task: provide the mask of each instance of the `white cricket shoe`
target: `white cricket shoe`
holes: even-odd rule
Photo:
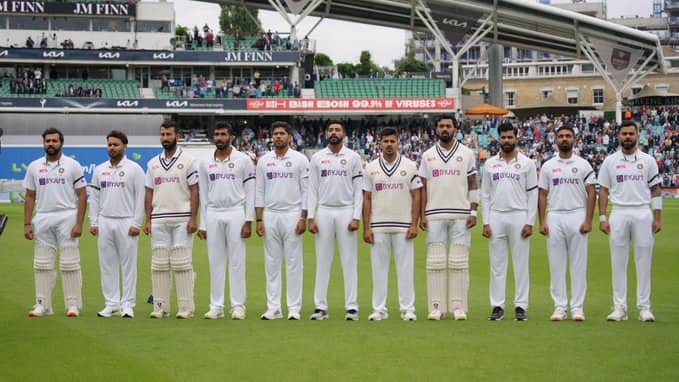
[[[68,317],[77,317],[80,315],[80,311],[78,307],[74,306],[70,306],[67,311],[67,313],[66,313]]]
[[[169,313],[163,310],[154,310],[154,311],[150,313],[150,318],[160,319],[165,318],[169,316]]]
[[[53,314],[53,312],[45,307],[41,304],[36,304],[33,308],[33,309],[28,312],[28,316],[31,317],[40,317]]]
[[[417,317],[415,313],[411,311],[405,311],[407,312],[403,312],[401,316],[402,320],[407,321],[416,321],[417,319]]]
[[[116,308],[115,308],[107,306],[105,308],[97,313],[97,316],[100,317],[108,318],[113,316],[114,315],[120,311]]]
[[[369,315],[368,320],[371,321],[379,321],[388,319],[389,316],[387,312],[378,311],[374,311],[373,313]]]
[[[565,309],[561,307],[556,307],[555,311],[553,313],[550,317],[551,322],[552,321],[563,321],[567,319],[567,314],[566,309]]]
[[[621,307],[616,307],[607,317],[608,322],[609,321],[625,321],[629,318],[625,309]]]
[[[301,318],[300,312],[298,311],[290,311],[287,318],[289,319],[287,320],[299,321]]]
[[[454,320],[467,320],[467,314],[463,309],[459,308],[457,309],[455,309],[453,313]]]
[[[259,317],[263,320],[271,320],[282,319],[283,317],[282,313],[278,310],[267,310],[267,311]]]
[[[224,313],[223,309],[219,308],[211,308],[208,312],[204,314],[204,318],[207,319],[215,320],[224,317]]]
[[[428,315],[427,319],[430,320],[442,320],[444,316],[443,312],[442,312],[438,309],[433,309]]]
[[[329,319],[329,316],[326,310],[316,308],[314,312],[310,317],[310,320],[317,320],[315,321],[325,320]]]
[[[126,307],[122,309],[121,316],[123,318],[134,318],[134,312],[133,308],[127,307]]]
[[[358,310],[354,309],[350,309],[346,311],[345,318],[346,321],[358,321],[359,319],[359,314]]]
[[[639,320],[643,322],[655,322],[655,317],[651,311],[651,310],[647,308],[645,309],[640,310],[639,315]]]
[[[573,321],[577,321],[580,322],[585,321],[585,317],[584,313],[582,309],[576,309],[571,312],[571,318]]]
[[[192,318],[194,314],[193,311],[188,310],[184,309],[179,311],[178,312],[175,317],[178,319],[188,319]]]
[[[244,306],[236,306],[232,309],[231,316],[232,320],[245,320],[246,316],[246,310]]]

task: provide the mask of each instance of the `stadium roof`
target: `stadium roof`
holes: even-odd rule
[[[309,0],[312,5],[318,4],[309,15],[320,17],[419,31],[429,31],[425,23],[417,14],[423,10],[431,12],[431,7],[455,9],[449,16],[454,17],[457,12],[468,12],[482,15],[475,30],[486,20],[492,29],[481,40],[486,42],[543,51],[575,58],[586,58],[583,45],[589,45],[591,38],[630,48],[643,50],[642,56],[634,65],[634,69],[654,69],[664,72],[663,54],[658,37],[654,35],[600,19],[546,5],[528,2],[524,0]],[[282,8],[283,0],[200,0],[206,2],[234,5],[246,5],[268,10],[276,11]]]

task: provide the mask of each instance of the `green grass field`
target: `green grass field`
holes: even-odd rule
[[[399,321],[393,265],[389,299],[391,319],[380,322],[366,321],[371,309],[371,288],[369,248],[361,243],[359,267],[360,322],[343,322],[343,296],[339,258],[335,258],[329,296],[331,320],[318,322],[306,319],[313,310],[313,285],[315,266],[312,235],[306,235],[303,321],[293,322],[282,320],[268,322],[257,319],[266,306],[262,240],[253,237],[248,243],[248,319],[244,321],[219,320],[212,321],[199,318],[208,309],[209,275],[205,242],[196,241],[195,252],[197,318],[190,320],[153,320],[146,317],[153,307],[145,302],[150,292],[150,244],[145,236],[140,243],[137,317],[131,320],[98,318],[95,313],[103,307],[95,241],[88,233],[81,241],[84,307],[81,318],[66,318],[59,280],[54,296],[56,315],[43,318],[27,318],[27,312],[35,300],[32,266],[32,242],[22,239],[22,205],[0,205],[0,212],[10,215],[9,225],[0,239],[0,341],[0,380],[15,381],[52,380],[149,380],[176,381],[211,380],[286,381],[327,380],[359,381],[364,380],[404,381],[420,380],[587,381],[679,381],[679,343],[679,286],[678,267],[679,201],[665,201],[664,230],[656,238],[653,286],[653,306],[658,322],[644,324],[636,320],[634,267],[630,266],[630,321],[612,324],[604,320],[612,305],[610,263],[607,240],[597,230],[590,239],[589,282],[586,304],[587,322],[549,322],[553,304],[549,294],[549,274],[544,239],[538,235],[532,240],[529,322],[488,321],[488,245],[477,227],[474,232],[471,266],[470,321],[426,321],[425,244],[422,232],[416,242],[416,294],[419,322]],[[513,280],[509,272],[508,301],[512,302]]]

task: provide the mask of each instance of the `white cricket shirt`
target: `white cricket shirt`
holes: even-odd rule
[[[90,226],[96,227],[100,216],[111,218],[134,218],[133,226],[138,228],[142,226],[144,217],[145,177],[143,170],[137,163],[124,157],[116,166],[111,165],[110,160],[98,165],[95,169],[90,186],[89,207]]]
[[[538,191],[536,165],[531,159],[520,153],[517,154],[516,158],[508,162],[502,159],[499,153],[487,159],[484,165],[481,187],[481,197],[484,225],[489,223],[490,210],[502,212],[519,211],[527,211],[526,222],[516,222],[534,226],[537,209]]]
[[[611,201],[615,206],[635,207],[648,206],[651,199],[650,187],[655,185],[661,183],[661,179],[656,162],[653,157],[637,149],[636,153],[632,155],[624,155],[622,151],[618,151],[608,156],[604,161],[600,169],[598,181],[600,186],[608,188]]]
[[[75,209],[77,208],[77,197],[74,190],[86,187],[86,183],[81,165],[76,161],[62,153],[60,159],[54,162],[48,162],[46,157],[39,158],[30,163],[23,182],[23,187],[29,190],[36,191],[36,213],[44,213]]]
[[[586,186],[596,184],[596,176],[592,167],[586,160],[579,156],[572,154],[570,158],[566,159],[562,158],[558,155],[545,162],[542,167],[539,178],[539,188],[543,189],[548,191],[548,202],[550,211],[572,211],[580,209],[586,209],[587,197]]]
[[[329,148],[325,148],[313,155],[310,162],[308,204],[308,218],[314,218],[317,206],[330,207],[353,207],[353,219],[361,219],[363,197],[362,193],[363,177],[362,161],[359,155],[353,151],[343,146],[337,154],[333,153]]]
[[[182,148],[177,148],[172,158],[165,158],[164,152],[148,161],[145,186],[153,191],[153,205],[151,219],[166,222],[181,222],[188,221],[191,216],[190,194],[189,187],[198,183],[198,166],[193,157],[183,152]]]
[[[259,159],[256,169],[256,184],[255,207],[263,207],[269,210],[280,212],[287,212],[307,210],[307,201],[309,162],[306,156],[292,149],[288,148],[283,157],[278,157],[274,151],[267,152]]]

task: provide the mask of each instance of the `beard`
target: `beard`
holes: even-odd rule
[[[565,143],[564,144],[558,145],[559,152],[560,151],[564,153],[567,153],[573,150],[573,145]]]
[[[284,148],[288,146],[288,142],[282,141],[274,141],[274,147],[280,149]]]
[[[161,142],[163,148],[168,151],[171,151],[175,149],[177,145],[177,141],[176,139],[174,140],[169,142],[165,141],[166,142]]]
[[[453,136],[449,134],[442,134],[444,135],[439,135],[439,138],[441,142],[445,143],[449,143],[453,140]]]
[[[516,146],[515,144],[501,144],[500,146],[503,152],[506,153],[510,153],[514,151]]]
[[[636,142],[632,141],[622,141],[621,144],[624,149],[629,150],[633,149],[636,145]]]
[[[215,144],[216,148],[219,150],[225,150],[228,146],[228,142],[220,142],[216,141]]]
[[[332,136],[328,138],[328,142],[333,145],[336,145],[342,142],[342,139],[336,136]]]
[[[61,148],[48,147],[44,149],[45,153],[50,156],[55,156],[59,154],[61,149]]]

